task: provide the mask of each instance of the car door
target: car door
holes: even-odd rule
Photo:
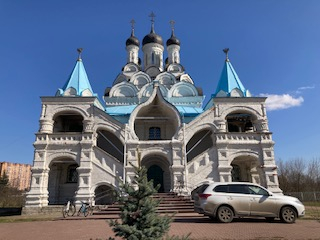
[[[252,185],[247,185],[248,189],[250,193],[249,198],[250,196],[250,215],[255,216],[272,217],[276,217],[277,215],[277,207],[275,198],[270,195],[269,192],[262,188],[258,186]]]
[[[227,199],[228,199],[229,204],[233,207],[237,214],[243,216],[249,216],[250,214],[250,199],[248,196],[247,188],[245,188],[245,185],[239,184],[230,184],[229,186]]]

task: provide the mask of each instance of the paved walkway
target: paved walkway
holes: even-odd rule
[[[294,224],[284,224],[278,221],[272,223],[268,223],[264,220],[240,219],[228,224],[224,224],[213,222],[207,218],[196,214],[193,214],[187,217],[177,216],[170,228],[169,235],[182,236],[191,233],[190,239],[205,240],[221,240],[244,239],[282,240],[286,239],[291,240],[316,239],[320,240],[320,223],[314,220],[299,220]],[[100,217],[95,218],[93,217],[89,219],[73,217],[66,220],[59,218],[53,221],[17,222],[19,223],[0,223],[0,240],[58,240],[91,240],[105,240],[114,235],[111,229],[108,225],[107,220]]]

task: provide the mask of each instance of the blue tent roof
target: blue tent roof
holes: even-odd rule
[[[90,95],[95,95],[92,89],[87,75],[82,61],[81,59],[78,59],[72,72],[69,78],[62,89],[59,89],[60,93],[60,95],[65,95],[66,90],[71,89],[76,92],[68,95],[82,96],[84,91],[88,90]],[[84,95],[88,96],[88,92]]]
[[[225,62],[225,64],[220,77],[216,91],[214,95],[214,96],[218,94],[221,90],[225,92],[227,96],[230,96],[231,91],[234,89],[238,89],[243,93],[243,97],[247,95],[247,91],[240,80],[230,61],[227,59]]]

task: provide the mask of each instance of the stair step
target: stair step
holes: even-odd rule
[[[193,200],[190,199],[190,197],[180,196],[177,195],[177,193],[158,193],[152,196],[155,199],[160,200],[160,203],[156,211],[157,213],[162,214],[192,214],[194,213],[194,209]],[[107,217],[112,215],[112,216],[116,215],[119,216],[120,212],[121,214],[120,208],[122,205],[118,203],[113,203],[115,204],[109,205],[105,208],[99,210],[101,211],[94,211],[93,215],[103,216],[103,215]]]

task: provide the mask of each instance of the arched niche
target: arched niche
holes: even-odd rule
[[[173,87],[169,90],[168,95],[170,97],[189,97],[198,96],[198,92],[195,86],[190,83],[186,82],[179,82],[172,86]]]
[[[53,132],[82,132],[83,130],[83,121],[84,119],[82,115],[76,112],[70,111],[62,111],[64,112],[59,112],[54,115],[53,119],[54,121]]]
[[[173,74],[178,73],[182,74],[184,72],[184,68],[181,64],[175,63],[171,63],[169,66],[168,64],[167,71]]]
[[[123,74],[125,74],[127,76],[131,76],[135,73],[139,71],[140,71],[140,69],[138,65],[134,63],[130,63],[126,64],[123,68]]]
[[[109,93],[109,97],[135,97],[137,94],[137,89],[132,83],[126,82],[122,82],[112,87]]]
[[[231,164],[230,164],[232,168],[231,171],[231,177],[232,181],[237,182],[251,182],[261,184],[262,180],[261,176],[262,176],[261,168],[259,168],[259,160],[255,156],[249,155],[248,155],[244,153],[243,155],[239,154],[232,160]]]
[[[105,129],[98,129],[97,132],[97,146],[105,152],[117,159],[118,161],[123,163],[124,153],[124,146],[120,139],[111,132]]]
[[[213,147],[213,143],[212,136],[213,132],[212,129],[208,128],[209,129],[204,129],[197,132],[196,132],[188,142],[186,147],[187,161],[188,162],[195,158],[197,156],[201,154],[210,148]]]
[[[247,112],[240,111],[238,112],[229,113],[226,117],[227,127],[227,131],[230,132],[252,132],[256,131],[256,130],[253,123],[256,119],[256,116],[252,114]]]
[[[149,98],[152,94],[154,90],[154,84],[156,83],[152,82],[154,83],[150,83],[142,87],[138,94],[139,99],[140,98],[145,98],[143,97]],[[166,97],[168,94],[168,90],[165,86],[161,85],[159,85],[159,86],[162,96]]]
[[[115,193],[114,195],[115,190],[114,187],[106,184],[102,184],[98,186],[97,186],[94,191],[95,195],[94,194],[95,205],[108,205],[113,204],[116,200]]]
[[[140,89],[145,85],[151,82],[151,79],[148,74],[145,73],[141,71],[139,72],[138,72],[133,75],[132,76],[130,80],[131,83],[135,85],[138,89]]]
[[[243,92],[238,88],[234,88],[230,93],[230,97],[244,97]]]
[[[150,134],[153,129],[160,129],[160,138],[156,140],[167,140],[172,139],[179,127],[181,123],[181,121],[179,113],[175,107],[163,99],[159,86],[155,86],[154,90],[148,101],[138,106],[132,113],[130,118],[129,123],[133,128],[137,137],[141,140],[155,140],[150,138]]]
[[[170,88],[170,86],[174,85],[176,82],[175,76],[167,72],[162,72],[164,73],[159,74],[156,78],[155,80],[159,82],[160,84],[164,85],[168,88]]]
[[[147,74],[153,79],[157,78],[155,77],[157,76],[161,73],[161,69],[155,66],[151,66],[146,69],[145,70],[146,74]]]

